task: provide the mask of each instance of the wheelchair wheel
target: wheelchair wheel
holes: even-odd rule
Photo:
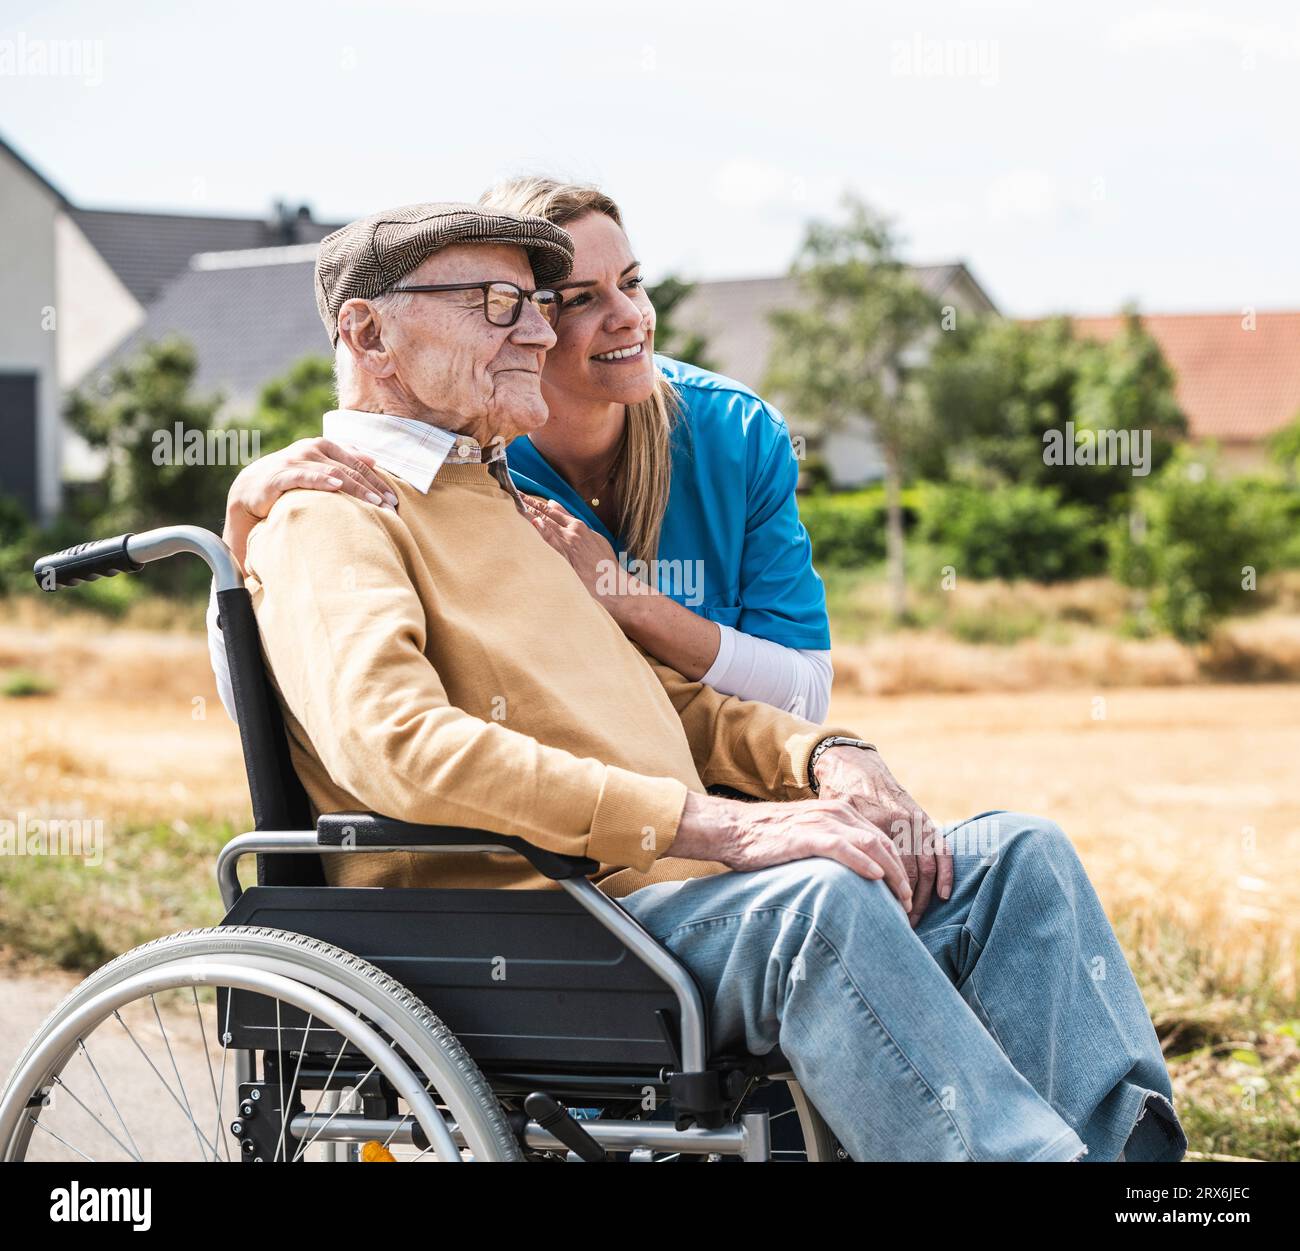
[[[0,1097],[0,1158],[7,1160],[257,1160],[354,1159],[519,1160],[522,1154],[499,1103],[469,1054],[423,1002],[370,963],[317,939],[279,930],[231,926],[177,933],[126,952],[76,987],[47,1019],[14,1068]]]
[[[742,1112],[768,1110],[771,1139],[771,1159],[777,1162],[842,1162],[849,1158],[824,1120],[803,1091],[799,1083],[792,1077],[773,1080],[770,1085],[756,1089],[742,1103]]]

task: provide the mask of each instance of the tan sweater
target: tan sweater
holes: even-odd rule
[[[248,586],[287,722],[292,759],[316,812],[371,811],[410,822],[466,826],[516,835],[544,848],[599,860],[602,890],[620,896],[652,881],[717,873],[721,865],[668,858],[687,793],[720,783],[773,800],[807,798],[807,756],[822,736],[853,732],[814,725],[763,704],[726,697],[646,657],[622,632],[561,556],[535,532],[483,464],[445,464],[426,495],[388,474],[400,511],[375,508],[342,494],[295,491],[283,495],[249,539]],[[515,854],[391,853],[326,854],[326,877],[338,885],[539,887],[551,885]]]

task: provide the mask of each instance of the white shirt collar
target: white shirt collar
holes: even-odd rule
[[[436,474],[448,458],[454,463],[490,462],[505,456],[504,444],[495,444],[485,451],[475,439],[419,421],[387,414],[339,409],[325,413],[323,420],[323,434],[334,442],[350,445],[373,456],[378,467],[400,478],[423,493],[427,493]]]

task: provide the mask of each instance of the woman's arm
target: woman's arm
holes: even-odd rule
[[[650,654],[692,680],[705,682],[720,693],[760,701],[820,724],[828,713],[833,672],[829,650],[796,649],[711,621],[629,576],[626,595],[597,596],[627,635]]]
[[[535,509],[535,524],[544,537],[567,558],[592,595],[603,605],[628,637],[650,655],[691,680],[705,682],[722,693],[764,702],[818,723],[826,719],[832,674],[829,651],[788,647],[711,621],[664,595],[620,567],[608,542],[554,501],[528,495],[526,502]]]
[[[339,491],[353,495],[374,505],[396,507],[397,501],[383,478],[374,470],[374,458],[362,452],[350,450],[320,436],[301,440],[258,459],[240,471],[228,494],[223,539],[242,568],[249,534],[257,523],[268,515],[273,504],[286,491],[296,489]]]
[[[693,681],[700,680],[716,659],[720,645],[720,627],[661,593],[621,567],[608,541],[553,500],[527,494],[523,499],[532,510],[534,524],[544,538],[566,558],[594,598],[609,612],[627,636],[651,655]]]
[[[278,496],[292,489],[340,490],[376,505],[395,507],[398,501],[382,478],[374,470],[374,459],[365,453],[351,451],[321,436],[300,440],[253,462],[242,470],[229,490],[222,538],[242,570],[251,529],[268,514]],[[232,686],[214,587],[210,597],[206,620],[210,661],[221,701],[231,720],[236,720]]]
[[[735,695],[747,700],[759,700],[818,724],[825,721],[829,708],[833,672],[830,650],[795,649],[723,625],[719,627],[722,637],[718,654],[713,664],[700,680],[721,693]]]

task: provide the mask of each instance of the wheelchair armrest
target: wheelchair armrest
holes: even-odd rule
[[[586,857],[570,856],[541,849],[519,837],[463,827],[412,824],[370,813],[337,813],[322,815],[317,821],[317,843],[327,847],[398,847],[414,850],[422,848],[445,848],[488,845],[521,855],[543,876],[556,881],[590,876],[600,868],[599,862]]]

